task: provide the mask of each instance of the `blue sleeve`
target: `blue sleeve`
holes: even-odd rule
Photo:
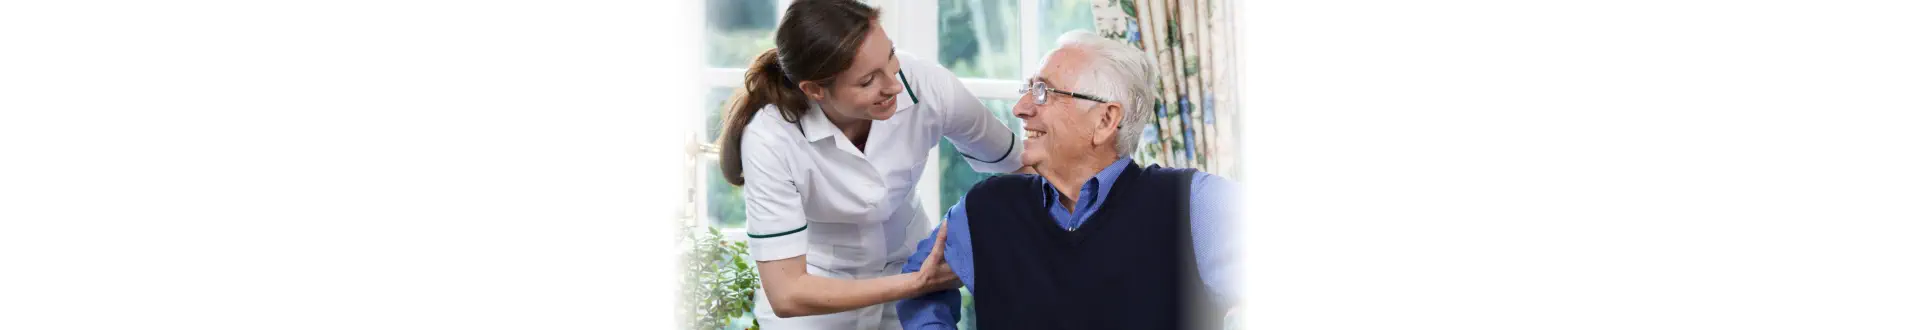
[[[946,290],[900,301],[897,305],[897,312],[904,330],[942,329],[946,330],[957,329],[962,299],[958,290]],[[945,256],[949,265],[968,287],[972,284],[970,256],[970,241],[967,234],[964,208],[965,200],[963,196],[948,212],[946,224],[948,233]],[[918,243],[915,253],[909,257],[903,269],[903,273],[919,272],[922,263],[927,258],[938,231],[936,226],[936,230]]]
[[[1240,269],[1237,239],[1234,230],[1238,222],[1238,186],[1234,182],[1202,172],[1196,172],[1193,176],[1189,208],[1191,232],[1197,266],[1204,284],[1213,292],[1215,297],[1226,305],[1233,306],[1238,300],[1237,292]]]

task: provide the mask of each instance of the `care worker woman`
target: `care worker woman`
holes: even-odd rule
[[[729,182],[743,187],[749,254],[756,260],[762,287],[756,294],[755,317],[765,329],[899,329],[893,301],[958,287],[958,281],[939,258],[929,258],[922,269],[936,270],[904,274],[899,271],[921,237],[934,228],[913,190],[940,138],[951,140],[976,172],[1008,172],[1020,168],[1018,138],[961,85],[953,73],[935,64],[898,52],[878,21],[879,11],[852,0],[796,0],[791,3],[775,33],[775,48],[759,56],[746,75],[743,91],[736,95],[721,139],[723,172]]]

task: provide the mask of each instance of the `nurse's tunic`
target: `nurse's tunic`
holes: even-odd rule
[[[925,236],[933,227],[914,191],[928,161],[929,151],[944,137],[953,143],[975,171],[1001,173],[1019,169],[1020,139],[965,88],[949,70],[905,53],[897,53],[902,69],[897,78],[905,84],[895,116],[872,124],[864,154],[815,107],[802,116],[798,123],[786,122],[772,105],[761,109],[744,131],[741,148],[749,255],[757,261],[781,260],[805,254],[810,275],[843,279],[866,279],[899,274],[906,258],[913,253],[915,238]],[[785,318],[776,317],[762,290],[756,292],[755,316],[765,329],[900,329],[892,302],[833,314]]]

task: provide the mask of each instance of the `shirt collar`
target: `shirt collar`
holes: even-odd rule
[[[808,110],[803,113],[799,121],[800,127],[805,138],[810,142],[818,141],[827,137],[833,136],[838,129],[824,115],[824,110],[810,102],[810,106]]]
[[[1117,178],[1131,163],[1131,157],[1125,156],[1108,166],[1096,174],[1087,184],[1096,186],[1098,199],[1096,201],[1103,204],[1106,201],[1114,182]]]
[[[1131,163],[1131,156],[1123,156],[1098,172],[1080,187],[1083,193],[1088,189],[1095,189],[1094,205],[1100,205],[1106,201],[1115,180]],[[1044,205],[1050,207],[1059,200],[1059,192],[1051,184],[1043,184],[1047,192],[1046,199]],[[1080,198],[1084,199],[1088,197],[1083,194]],[[1040,178],[1044,183],[1045,178]]]

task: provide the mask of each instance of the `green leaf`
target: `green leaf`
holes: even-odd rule
[[[1120,6],[1127,16],[1134,18],[1137,22],[1139,16],[1135,5],[1134,0],[1120,0]]]

